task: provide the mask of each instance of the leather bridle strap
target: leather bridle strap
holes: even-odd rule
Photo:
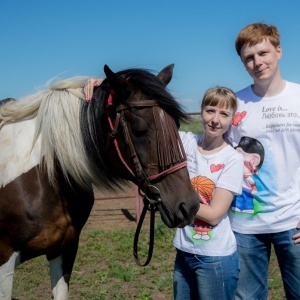
[[[147,178],[150,182],[167,175],[176,172],[178,170],[187,166],[187,161],[184,161],[174,166],[169,168],[170,169],[165,170],[158,174],[150,176]]]
[[[139,182],[142,177],[146,178],[150,182],[158,179],[174,172],[186,166],[188,162],[184,161],[161,172],[155,175],[151,175],[148,178],[142,168],[129,134],[126,119],[125,121],[124,111],[130,107],[149,107],[158,106],[158,103],[154,100],[142,100],[137,103],[129,101],[127,105],[121,104],[116,108],[117,115],[116,116],[115,124],[113,125],[110,117],[108,113],[108,120],[110,127],[112,131],[111,135],[114,139],[114,145],[119,157],[123,164],[126,168],[133,176]],[[136,175],[130,168],[123,158],[119,148],[117,140],[115,138],[119,124],[121,124],[127,145],[129,146],[132,160],[136,171]],[[112,105],[112,93],[110,93],[107,106]]]
[[[144,176],[149,183],[152,181],[156,180],[169,174],[173,173],[182,168],[186,167],[187,163],[186,160],[159,173],[151,176],[147,177],[144,171],[141,166],[133,144],[130,137],[127,125],[124,114],[124,110],[130,107],[152,107],[158,105],[155,100],[144,100],[138,102],[140,103],[129,102],[128,105],[119,105],[116,110],[119,114],[119,121],[123,129],[123,134],[124,132],[126,142],[130,149],[133,162],[135,166],[137,179],[142,178],[138,175]],[[131,174],[134,173],[122,158],[121,160],[128,170],[130,169]],[[119,158],[121,154],[118,149]]]
[[[139,100],[139,102],[130,101],[126,104],[121,104],[116,107],[116,117],[114,126],[108,112],[108,119],[109,125],[112,131],[111,136],[114,140],[114,144],[120,160],[133,177],[139,188],[139,192],[141,195],[141,188],[144,183],[144,206],[137,227],[134,240],[134,257],[137,265],[142,266],[148,265],[152,257],[154,242],[154,233],[155,213],[158,209],[157,206],[161,204],[160,192],[159,189],[152,185],[151,182],[174,172],[186,166],[187,162],[186,160],[171,167],[155,175],[147,176],[141,165],[130,136],[127,124],[125,117],[124,110],[128,109],[131,107],[149,107],[158,106],[158,103],[154,100]],[[139,260],[137,246],[140,232],[147,210],[151,211],[150,220],[149,247],[148,252],[148,256],[145,263],[143,265]],[[116,134],[119,126],[119,124],[122,128],[126,144],[128,145],[131,155],[131,160],[133,163],[135,172],[131,170],[131,169],[123,158],[116,138]],[[108,97],[107,108],[112,105],[112,91]],[[157,195],[154,200],[148,197],[147,192],[150,192],[154,190],[152,193]]]

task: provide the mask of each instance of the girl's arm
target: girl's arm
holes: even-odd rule
[[[200,207],[196,215],[196,218],[204,221],[208,223],[213,226],[217,225],[221,220],[225,214],[228,210],[230,206],[234,196],[234,193],[225,189],[216,187],[212,200],[210,201],[210,205],[206,205],[200,204]]]

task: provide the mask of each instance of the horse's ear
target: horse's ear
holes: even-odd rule
[[[157,76],[165,85],[166,87],[170,81],[171,81],[173,73],[174,64],[170,64],[160,71],[160,72]]]
[[[132,92],[132,88],[130,83],[126,79],[119,75],[115,73],[106,65],[104,67],[104,71],[106,75],[108,81],[112,89],[117,96],[123,99],[127,99],[131,94]]]

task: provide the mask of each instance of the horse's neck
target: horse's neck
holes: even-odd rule
[[[41,142],[40,137],[33,146],[33,143],[35,128],[35,119],[24,120],[20,122],[13,123],[5,125],[0,132],[0,145],[1,143],[0,152],[0,166],[6,164],[7,168],[1,168],[0,187],[5,185],[12,181],[35,166],[39,164],[41,151]]]

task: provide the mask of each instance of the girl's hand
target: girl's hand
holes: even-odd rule
[[[90,101],[93,95],[94,89],[95,86],[99,86],[103,81],[105,79],[101,78],[89,78],[85,86],[84,87],[84,92],[87,103],[88,102]]]

